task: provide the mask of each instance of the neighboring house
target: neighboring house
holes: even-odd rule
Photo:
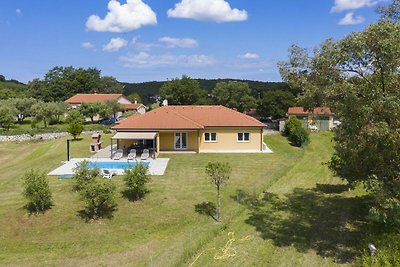
[[[111,141],[116,140],[118,149],[124,149],[125,153],[132,148],[144,149],[145,148],[152,150],[157,154],[160,152],[170,152],[185,151],[199,153],[260,153],[266,150],[266,146],[263,142],[263,134],[264,124],[251,117],[244,114],[222,106],[163,106],[139,116],[131,116],[118,122],[112,129],[118,131]]]
[[[329,107],[315,107],[312,111],[306,110],[302,107],[289,107],[288,112],[288,116],[296,116],[302,123],[303,127],[308,128],[315,128],[315,127],[319,130],[324,131],[328,131],[334,128],[334,114]]]
[[[115,100],[119,102],[125,111],[132,111],[136,113],[143,114],[146,112],[146,107],[142,104],[136,102],[132,103],[128,98],[121,94],[100,94],[94,93],[96,94],[77,94],[66,100],[65,102],[69,104],[70,108],[74,109],[79,107],[83,103],[89,103],[104,102],[108,100]]]

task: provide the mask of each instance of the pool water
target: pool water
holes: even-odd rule
[[[142,164],[146,166],[149,166],[149,162],[89,162],[88,165],[89,168],[111,169],[126,169],[131,168],[138,164]]]

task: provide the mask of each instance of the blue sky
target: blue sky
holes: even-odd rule
[[[34,78],[42,78],[47,71],[55,66],[94,67],[102,70],[102,75],[111,75],[121,81],[138,82],[157,80],[180,77],[183,73],[195,78],[235,78],[268,81],[279,81],[280,77],[276,63],[287,58],[289,46],[294,43],[311,49],[329,37],[337,39],[353,31],[359,31],[378,19],[374,4],[380,0],[161,0],[97,0],[93,1],[71,0],[0,0],[0,74],[26,82]]]

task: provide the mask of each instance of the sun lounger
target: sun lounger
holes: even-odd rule
[[[116,175],[114,172],[104,169],[101,171],[101,173],[103,177],[103,178],[107,179],[111,179],[114,175]]]
[[[150,156],[149,151],[148,149],[144,149],[141,155],[141,160],[147,160],[149,157]]]
[[[120,160],[123,156],[123,151],[122,149],[118,149],[116,153],[114,155],[113,159],[116,160]]]
[[[136,158],[136,149],[131,149],[128,155],[127,159],[130,160],[135,160]]]

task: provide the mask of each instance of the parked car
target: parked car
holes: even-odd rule
[[[106,118],[108,119],[103,119],[99,121],[100,124],[107,125],[111,125],[115,124],[116,120],[115,118]]]

